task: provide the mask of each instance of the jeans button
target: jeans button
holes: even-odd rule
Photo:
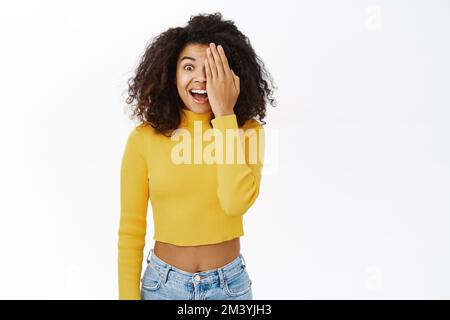
[[[200,274],[199,276],[198,274],[194,276],[194,278],[196,281],[200,281]]]

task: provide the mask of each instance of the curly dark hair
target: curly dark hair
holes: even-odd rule
[[[234,110],[240,128],[249,119],[257,119],[265,125],[266,107],[267,99],[272,106],[276,108],[275,100],[272,96],[274,87],[272,77],[252,47],[248,38],[238,30],[233,21],[229,20],[223,20],[220,11],[212,14],[202,14],[191,16],[189,21],[185,27],[170,28],[154,38],[146,48],[133,77],[128,80],[128,97],[125,102],[131,106],[132,113],[131,117],[136,118],[143,123],[148,123],[160,133],[164,134],[177,128],[181,121],[181,110],[183,103],[178,93],[175,82],[177,58],[182,49],[188,44],[207,44],[211,42],[222,45],[228,60],[229,66],[240,79],[240,92]]]

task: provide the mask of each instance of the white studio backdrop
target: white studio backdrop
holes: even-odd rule
[[[241,251],[245,256],[256,299],[450,299],[450,110],[450,41],[450,3],[446,1],[324,1],[15,1],[0,1],[0,132],[1,146],[0,169],[0,299],[118,299],[117,248],[119,217],[119,168],[127,135],[134,126],[126,111],[126,84],[149,40],[170,27],[185,25],[191,15],[219,11],[247,36],[276,82],[277,109],[268,106],[266,164],[259,198],[245,216]],[[153,244],[153,226],[150,205],[144,258]]]

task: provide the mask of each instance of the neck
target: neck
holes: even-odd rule
[[[181,116],[181,127],[189,128],[193,128],[196,121],[200,121],[202,125],[203,129],[205,127],[211,127],[210,122],[214,115],[211,109],[203,113],[197,113],[189,109],[183,108],[182,107]]]

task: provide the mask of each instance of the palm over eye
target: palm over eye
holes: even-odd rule
[[[233,109],[236,103],[240,90],[240,86],[239,77],[230,68],[224,51],[220,44],[217,48],[214,44],[210,44],[209,48],[206,49],[205,69],[206,69],[207,82],[206,89],[212,110],[216,116],[230,114],[234,114]]]

